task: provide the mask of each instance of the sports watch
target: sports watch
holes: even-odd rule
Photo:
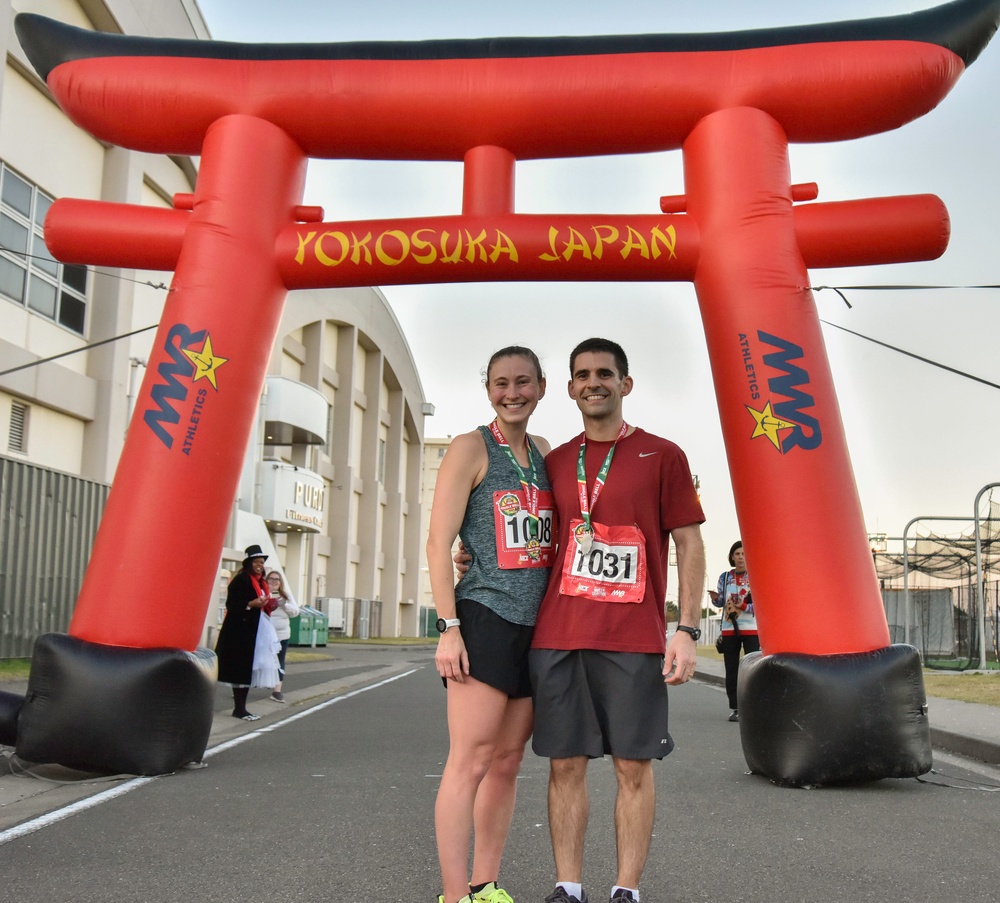
[[[450,619],[438,618],[436,622],[436,627],[439,633],[445,633],[449,628],[461,625],[460,619],[456,618]]]
[[[700,639],[702,631],[696,627],[678,625],[677,631],[689,634],[696,643]]]

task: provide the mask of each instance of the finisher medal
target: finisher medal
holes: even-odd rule
[[[592,530],[582,523],[576,528],[575,539],[584,555],[589,554],[593,545],[594,535]]]

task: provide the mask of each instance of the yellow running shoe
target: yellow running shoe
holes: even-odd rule
[[[514,903],[513,899],[506,890],[497,886],[494,882],[490,882],[481,891],[471,896],[472,903]]]

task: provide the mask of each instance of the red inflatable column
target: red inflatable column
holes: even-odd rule
[[[709,349],[742,537],[751,567],[763,651],[822,654],[869,651],[887,646],[889,637],[827,357],[806,270],[795,236],[786,136],[777,121],[757,109],[735,108],[713,113],[697,125],[684,145],[687,206],[701,233],[701,254],[695,281]]]
[[[911,646],[891,646],[823,340],[806,270],[795,236],[786,138],[780,125],[759,109],[735,108],[714,113],[698,124],[684,145],[688,209],[700,229],[702,248],[695,281],[707,338],[741,530],[749,564],[763,652],[743,656],[737,686],[741,744],[749,769],[784,785],[847,783],[924,774],[933,762],[919,656]]]
[[[286,292],[275,267],[274,237],[293,221],[293,210],[302,197],[306,160],[299,147],[278,127],[253,117],[236,115],[217,120],[206,136],[190,222],[96,543],[69,631],[74,636],[93,643],[144,648],[167,647],[191,650],[199,644],[207,605],[214,595],[221,551]]]

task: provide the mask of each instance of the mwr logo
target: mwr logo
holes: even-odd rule
[[[151,390],[152,407],[143,412],[143,420],[167,448],[172,448],[176,431],[168,428],[180,422],[181,414],[179,409],[185,405],[192,383],[204,378],[208,380],[214,389],[218,390],[216,370],[229,360],[214,355],[210,334],[205,330],[193,331],[183,324],[175,324],[168,333],[163,349],[170,359],[160,363],[157,369],[158,381]],[[189,419],[183,450],[189,454],[207,395],[206,389],[199,389],[192,411],[186,413]]]
[[[823,442],[819,421],[805,410],[814,407],[814,398],[802,389],[810,383],[809,372],[792,362],[804,357],[801,346],[759,330],[757,339],[776,350],[762,354],[764,366],[779,373],[768,378],[767,383],[771,397],[760,410],[745,406],[757,423],[751,438],[765,437],[783,454],[797,446],[809,451],[816,448]]]

